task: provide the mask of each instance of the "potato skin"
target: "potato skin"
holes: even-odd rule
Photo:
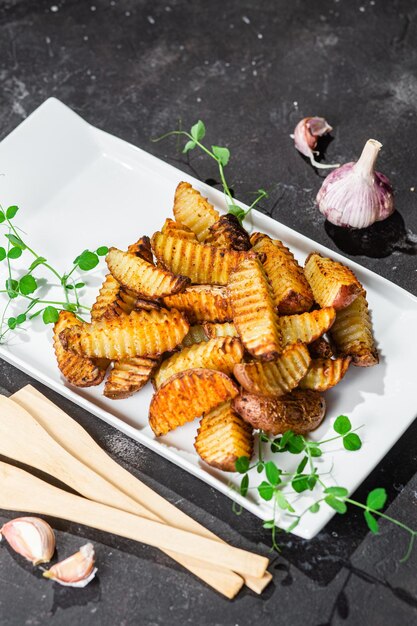
[[[260,429],[272,435],[279,435],[290,429],[297,434],[306,434],[316,429],[325,417],[326,405],[324,398],[317,392],[297,389],[278,398],[267,397],[243,392],[232,401],[233,408],[240,414],[242,418],[256,429]]]

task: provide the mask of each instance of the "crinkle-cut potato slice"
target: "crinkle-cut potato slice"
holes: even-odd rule
[[[324,337],[320,337],[308,345],[309,353],[313,359],[320,358],[330,358],[335,356],[334,351],[329,341]]]
[[[195,441],[194,446],[200,458],[208,464],[224,471],[235,472],[236,460],[243,456],[251,458],[253,453],[253,428],[241,418],[231,406],[231,401],[226,401],[202,417]]]
[[[238,333],[234,324],[230,322],[220,323],[211,323],[207,322],[203,324],[203,329],[207,339],[211,339],[217,337],[228,337],[226,336],[235,337],[239,337]]]
[[[317,428],[324,418],[326,410],[325,399],[318,393],[314,391],[294,389],[292,392],[278,397],[269,397],[243,392],[233,400],[232,404],[235,409],[253,428],[262,430],[274,436],[290,430],[297,434],[306,434]]]
[[[82,324],[71,311],[60,311],[58,319],[54,326],[53,335],[53,343],[58,366],[65,379],[72,384],[79,387],[86,387],[99,385],[103,381],[109,362],[105,361],[98,363],[94,360],[83,356],[78,355],[64,348],[59,338],[60,333],[67,329],[74,327],[80,327]]]
[[[183,290],[189,284],[190,280],[184,276],[178,276],[159,268],[139,257],[133,254],[121,251],[116,248],[110,248],[109,252],[106,257],[106,262],[111,273],[124,289],[128,290],[139,296],[147,298],[157,298],[173,294]]]
[[[161,265],[175,274],[186,276],[195,284],[208,284],[227,285],[230,274],[239,264],[244,259],[252,253],[229,250],[180,238],[176,236],[167,235],[157,231],[152,238],[152,245],[154,253]]]
[[[234,375],[243,388],[251,393],[269,396],[281,396],[287,393],[296,387],[307,372],[311,362],[311,358],[306,346],[300,343],[287,347],[279,358],[274,361],[268,362],[261,362],[253,361],[249,363],[241,363],[234,366]]]
[[[337,312],[336,319],[332,327],[330,334],[339,355],[352,356],[352,365],[366,367],[376,365],[379,361],[378,352],[374,342],[372,326],[366,297],[362,295],[357,298],[346,308]]]
[[[233,315],[233,322],[244,345],[250,354],[263,360],[274,360],[282,351],[282,336],[276,312],[273,304],[270,287],[261,263],[258,258],[248,258],[241,262],[237,269],[231,273],[228,287]]]
[[[192,345],[207,341],[207,336],[203,325],[193,325],[192,327],[191,325],[187,334],[184,338],[181,345],[183,347],[188,347]]]
[[[236,363],[241,363],[243,356],[243,348],[239,338],[226,337],[224,338],[217,338],[195,344],[180,351],[175,353],[163,362],[155,374],[154,379],[154,384],[157,389],[161,387],[164,382],[177,373],[190,369],[200,368],[217,370],[229,375],[233,374],[233,368]]]
[[[295,259],[291,251],[278,240],[273,240],[266,234],[256,232],[251,235],[251,241],[254,251],[263,256],[263,265],[271,286],[275,305],[280,315],[289,315],[309,311],[314,303],[314,299],[312,291],[302,269]]]
[[[195,233],[197,238],[200,242],[204,240],[208,234],[209,228],[219,219],[220,215],[202,194],[186,182],[180,182],[176,188],[173,211],[175,219]]]
[[[326,308],[291,316],[283,316],[279,318],[279,322],[282,332],[284,345],[294,344],[298,341],[308,344],[315,340],[328,331],[334,322],[336,313],[333,307],[326,307]]]
[[[154,264],[152,251],[150,239],[148,236],[142,236],[138,241],[128,247],[128,253],[133,254],[146,261],[151,264]]]
[[[317,391],[325,391],[333,387],[339,383],[347,372],[351,359],[350,355],[347,357],[341,357],[334,359],[327,359],[321,358],[312,360],[309,368],[306,374],[299,384],[300,389],[307,389]]]
[[[105,318],[109,319],[113,317],[118,316],[124,313],[130,313],[132,309],[120,299],[120,285],[116,279],[109,273],[105,278],[105,279],[99,291],[99,293],[91,309],[91,318],[94,322]]]
[[[227,289],[225,287],[214,285],[194,285],[187,288],[181,293],[170,296],[164,298],[164,305],[169,308],[175,308],[183,313],[191,324],[207,321],[212,322],[224,322],[231,321],[233,316]]]
[[[209,229],[209,235],[204,239],[205,243],[209,243],[218,247],[223,247],[229,249],[244,251],[250,250],[252,246],[249,235],[240,223],[236,216],[232,214],[227,214],[220,217]]]
[[[158,363],[159,359],[150,357],[134,357],[127,359],[123,359],[115,362],[113,367],[109,374],[104,387],[104,396],[113,399],[123,399],[132,395],[141,389],[149,380],[154,370]]]
[[[364,295],[364,289],[352,271],[346,266],[329,258],[323,257],[318,253],[311,253],[306,260],[304,271],[306,277],[311,287],[316,302],[322,307],[333,306],[337,311],[348,306],[360,295]]]
[[[224,373],[208,369],[193,369],[179,373],[168,380],[163,385],[154,395],[150,404],[149,417],[150,426],[156,436],[163,435],[180,426],[197,418],[210,411],[220,404],[235,397],[238,393],[238,389],[234,382]]]
[[[167,218],[161,230],[162,233],[170,235],[177,236],[181,238],[190,240],[194,241],[198,241],[196,236],[194,232],[186,226],[174,220]]]
[[[172,350],[181,343],[188,331],[189,325],[185,318],[176,310],[167,311],[162,309],[158,311],[134,311],[129,315],[124,314],[116,318],[85,324],[62,331],[59,336],[64,348],[78,354],[94,358],[105,358],[116,360],[138,356],[153,356]]]

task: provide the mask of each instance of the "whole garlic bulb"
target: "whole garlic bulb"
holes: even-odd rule
[[[320,212],[334,225],[358,229],[367,227],[390,216],[395,210],[392,186],[386,176],[379,172],[375,171],[375,163],[382,144],[374,139],[369,139],[366,143],[358,161],[345,164],[328,175],[324,181],[316,199]]]
[[[55,551],[55,537],[54,532],[50,525],[42,519],[34,517],[20,517],[7,522],[0,530],[0,537],[4,537],[12,548],[19,554],[35,565],[48,562],[50,561]]]

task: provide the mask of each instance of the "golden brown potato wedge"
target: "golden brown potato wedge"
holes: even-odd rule
[[[228,287],[232,308],[234,325],[245,347],[252,355],[265,361],[275,359],[282,351],[282,336],[276,312],[273,304],[270,287],[261,263],[258,258],[248,258],[241,263],[236,270],[231,273]]]
[[[194,285],[186,288],[184,292],[170,296],[164,298],[164,304],[169,308],[174,308],[182,312],[187,318],[190,323],[194,324],[206,321],[211,322],[224,322],[231,321],[233,316],[230,302],[227,290],[225,287],[214,285]]]
[[[161,387],[164,382],[177,373],[190,369],[200,368],[217,370],[229,375],[233,374],[233,369],[234,365],[241,362],[243,355],[243,348],[239,339],[230,337],[212,339],[206,342],[198,343],[184,349],[179,352],[175,353],[163,362],[155,374],[154,379],[154,384],[157,389]]]
[[[316,302],[322,307],[332,306],[337,310],[343,309],[353,302],[359,295],[364,294],[364,289],[352,271],[344,265],[329,258],[323,257],[318,253],[311,253],[306,260],[304,271],[306,277],[311,287]]]
[[[183,347],[188,347],[194,344],[207,341],[208,338],[204,329],[203,325],[193,325],[192,327],[191,325],[187,334],[184,338],[181,345]]]
[[[70,328],[83,326],[72,312],[64,311],[60,311],[58,321],[54,324],[53,339],[54,349],[59,369],[66,380],[72,384],[79,387],[86,387],[98,385],[103,381],[109,363],[106,361],[99,363],[95,360],[83,356],[77,355],[63,347],[59,338],[60,333]]]
[[[70,328],[61,332],[59,336],[64,348],[78,354],[94,358],[105,358],[116,360],[138,356],[155,356],[174,349],[183,339],[189,330],[189,324],[179,312],[174,310],[169,311],[161,310],[159,311],[134,311],[129,315],[124,314],[114,319],[104,320]]]
[[[204,240],[208,233],[209,228],[219,219],[220,215],[202,194],[186,182],[180,182],[176,188],[173,211],[176,220],[194,232],[200,242]]]
[[[113,399],[123,399],[132,395],[141,389],[148,381],[158,363],[158,359],[149,357],[133,357],[116,361],[106,381],[104,389],[104,396]]]
[[[224,373],[206,369],[195,369],[182,372],[170,378],[154,395],[151,402],[149,413],[149,423],[155,435],[160,436],[210,411],[220,404],[235,397],[238,393],[238,389],[234,382]]]
[[[346,308],[337,312],[336,319],[330,333],[335,345],[338,354],[352,357],[352,364],[358,366],[367,367],[375,365],[379,362],[378,352],[374,342],[371,319],[369,313],[368,304],[365,296],[361,295]]]
[[[196,236],[194,232],[185,225],[171,219],[167,218],[161,230],[162,233],[170,235],[177,236],[180,238],[198,241]]]
[[[179,238],[175,236],[166,235],[157,231],[152,238],[152,245],[154,253],[161,265],[175,274],[186,276],[195,284],[209,284],[226,285],[230,274],[249,253],[234,251]]]
[[[281,396],[295,388],[307,372],[311,362],[311,358],[306,346],[300,343],[287,347],[279,358],[271,362],[257,362],[243,363],[235,365],[234,370],[234,375],[243,388],[251,393],[269,396]]]
[[[300,389],[307,389],[317,391],[325,391],[333,387],[338,384],[347,372],[351,360],[350,356],[333,359],[325,359],[321,358],[312,360],[309,368],[306,374],[299,384]]]
[[[335,356],[332,346],[328,340],[324,337],[320,337],[308,345],[309,353],[313,359],[320,358],[330,358]]]
[[[205,243],[209,243],[216,246],[239,251],[247,251],[251,249],[251,243],[249,235],[240,223],[236,216],[232,214],[227,214],[220,217],[209,229],[209,235],[204,239]]]
[[[243,456],[251,458],[253,451],[253,428],[241,418],[232,407],[229,400],[209,412],[202,417],[195,441],[194,446],[201,459],[213,467],[226,471],[235,472],[236,460]]]
[[[336,313],[333,307],[326,308],[304,313],[298,315],[284,316],[278,318],[282,333],[284,345],[294,344],[298,341],[308,344],[315,340],[328,331],[334,322]]]
[[[317,428],[325,417],[326,407],[324,397],[313,391],[296,389],[291,392],[280,397],[267,397],[243,392],[233,400],[232,404],[235,409],[253,428],[262,430],[272,435],[282,434],[289,429],[297,434],[306,434]]]
[[[151,264],[154,264],[152,251],[150,239],[148,236],[142,236],[136,243],[132,244],[128,247],[128,253],[133,254],[146,261]]]
[[[257,232],[251,235],[251,242],[253,246],[253,250],[262,255],[264,268],[272,288],[274,303],[280,315],[288,315],[305,312],[310,310],[314,302],[313,294],[301,268],[288,248],[283,245],[279,240],[273,240],[268,236],[262,233]]]
[[[233,323],[209,323],[207,322],[203,324],[203,329],[207,339],[211,339],[217,337],[239,337],[238,333]]]
[[[190,280],[184,276],[175,275],[160,268],[156,268],[154,265],[135,255],[130,253],[121,251],[116,248],[110,248],[106,261],[110,272],[123,288],[128,290],[139,296],[147,298],[157,298],[173,294],[183,290],[189,284]]]
[[[107,318],[108,319],[125,313],[129,314],[133,307],[131,308],[120,299],[120,285],[116,279],[109,273],[105,278],[98,295],[91,309],[91,319],[94,321]]]

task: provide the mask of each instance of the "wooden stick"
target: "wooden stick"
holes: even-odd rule
[[[197,553],[199,558],[213,565],[220,565],[228,569],[260,577],[264,574],[268,563],[266,558],[237,548],[150,520],[68,493],[49,484],[16,467],[0,461],[0,507],[9,510],[42,514],[64,519],[118,535],[152,546],[166,550],[171,550],[194,558]]]
[[[10,397],[32,414],[48,433],[70,453],[143,506],[170,525],[199,534],[205,537],[222,541],[219,537],[165,499],[119,465],[104,451],[84,429],[81,425],[48,399],[31,385],[27,385]],[[249,576],[244,577],[245,583],[251,590],[260,594],[272,579],[272,575],[267,571],[262,578],[256,578]]]

